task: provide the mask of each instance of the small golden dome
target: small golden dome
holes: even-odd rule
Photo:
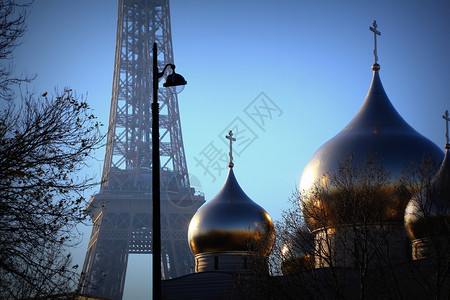
[[[281,269],[284,275],[289,275],[299,273],[304,271],[309,270],[314,268],[314,236],[306,229],[308,228],[303,227],[296,231],[283,246],[281,250]]]
[[[301,205],[303,210],[314,211],[319,205],[327,219],[327,224],[319,224],[310,218],[306,217],[306,221],[309,229],[314,230],[329,226],[333,227],[342,223],[336,212],[337,207],[343,207],[349,209],[353,204],[341,202],[345,199],[335,186],[329,186],[328,174],[338,174],[340,167],[340,163],[351,157],[353,165],[362,166],[371,160],[382,166],[384,173],[389,175],[389,180],[378,189],[379,195],[371,202],[379,209],[384,210],[376,217],[372,217],[374,222],[385,221],[403,224],[404,210],[411,196],[406,191],[400,180],[402,173],[412,163],[418,163],[424,158],[430,158],[437,162],[442,160],[443,153],[436,145],[413,129],[399,114],[392,105],[383,88],[377,68],[375,68],[371,85],[365,100],[358,112],[344,129],[317,150],[304,169],[300,183],[300,191],[305,193],[307,201]],[[330,191],[329,197],[325,200],[314,198],[313,189],[318,184],[324,186],[328,184]],[[367,212],[375,207],[366,207]]]
[[[244,192],[239,185],[234,175],[233,169],[230,168],[226,181],[220,192],[210,201],[201,207],[193,217],[190,223],[188,233],[188,238],[191,250],[194,255],[211,252],[255,252],[261,255],[266,256],[270,254],[275,240],[275,233],[273,223],[268,213],[260,206],[251,200]]]
[[[413,240],[436,236],[450,236],[450,157],[449,148],[446,147],[446,154],[440,168],[430,184],[413,196],[406,209],[405,214],[405,227],[409,237]]]

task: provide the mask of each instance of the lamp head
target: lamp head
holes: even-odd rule
[[[183,76],[177,73],[175,73],[175,67],[176,66],[172,65],[172,74],[168,75],[165,82],[164,82],[163,86],[171,88],[172,92],[177,94],[181,92],[184,88],[184,87],[187,83]]]

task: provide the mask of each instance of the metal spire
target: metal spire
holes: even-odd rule
[[[230,134],[225,137],[230,140],[230,150],[229,155],[230,159],[229,166],[231,168],[234,166],[232,152],[232,142],[237,140],[235,139],[237,138],[233,138],[233,134],[231,130],[230,129],[229,133]]]
[[[373,27],[369,27],[369,28],[374,34],[374,51],[373,51],[375,59],[375,65],[377,65],[378,58],[377,53],[377,41],[376,37],[377,35],[381,35],[381,32],[376,29],[377,27],[376,20],[374,20],[373,25]]]
[[[449,128],[449,123],[450,119],[449,114],[447,109],[445,113],[442,117],[442,118],[446,120],[446,149],[450,149],[450,145]]]

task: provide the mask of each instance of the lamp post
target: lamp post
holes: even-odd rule
[[[152,198],[153,217],[152,228],[152,243],[153,283],[153,299],[157,300],[161,299],[161,233],[160,210],[160,159],[159,124],[159,104],[157,99],[159,78],[163,76],[168,66],[172,67],[172,74],[168,75],[166,81],[162,86],[166,87],[183,86],[187,84],[183,76],[175,73],[175,65],[171,64],[167,64],[164,68],[162,72],[159,72],[157,62],[157,44],[153,43],[153,100],[151,104],[152,116]],[[182,92],[180,90],[176,92]]]

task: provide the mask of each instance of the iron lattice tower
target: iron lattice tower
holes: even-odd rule
[[[93,228],[85,259],[80,287],[84,293],[116,299],[122,299],[128,257],[128,253],[152,253],[152,170],[151,111],[150,104],[152,100],[152,46],[155,41],[158,47],[158,69],[162,69],[167,63],[173,63],[173,53],[168,0],[119,0],[115,61],[108,138],[100,192],[90,200],[88,210],[93,222]],[[177,96],[171,93],[166,88],[160,88],[157,95],[160,103],[161,212],[162,246],[162,279],[174,278],[191,272],[194,261],[188,245],[187,236],[188,224],[195,212],[205,201],[203,196],[195,193],[194,189],[190,187],[182,136]]]

